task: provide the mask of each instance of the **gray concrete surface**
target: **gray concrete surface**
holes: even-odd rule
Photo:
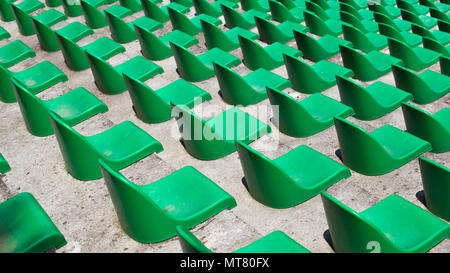
[[[274,209],[264,206],[252,199],[241,183],[243,172],[236,152],[215,161],[200,161],[190,156],[179,143],[179,134],[174,120],[156,124],[147,124],[139,120],[134,114],[128,92],[117,95],[106,95],[97,90],[90,70],[75,72],[68,69],[60,52],[49,53],[40,49],[36,36],[25,37],[19,34],[15,21],[2,24],[12,35],[11,39],[0,41],[0,47],[15,39],[21,39],[35,51],[37,56],[13,67],[12,71],[19,71],[45,60],[49,60],[67,74],[69,81],[56,85],[39,94],[40,98],[51,99],[80,86],[87,88],[109,107],[109,112],[95,116],[74,127],[82,134],[91,135],[101,132],[123,121],[130,120],[146,131],[163,144],[164,151],[156,155],[152,155],[121,171],[136,184],[146,184],[161,178],[186,165],[194,166],[234,197],[238,204],[236,208],[221,213],[194,228],[194,233],[212,250],[220,252],[233,251],[275,230],[281,230],[313,252],[333,252],[323,236],[328,227],[319,195],[291,209]],[[154,244],[141,244],[128,237],[121,229],[103,179],[92,181],[77,181],[66,172],[55,136],[41,138],[30,135],[24,125],[18,105],[0,103],[0,151],[10,163],[13,170],[2,177],[4,183],[0,189],[0,202],[18,193],[26,191],[31,192],[45,209],[69,243],[56,252],[181,252],[177,238]],[[352,172],[352,176],[335,184],[327,191],[356,211],[364,210],[390,195],[395,193],[421,207],[425,208],[416,197],[416,193],[422,190],[418,162],[415,160],[388,174],[371,177]],[[338,144],[334,126],[309,138],[293,138],[279,133],[275,125],[269,123],[274,132],[256,141],[251,145],[271,158],[275,158],[304,143],[339,162],[335,154]],[[195,112],[205,117],[214,115],[198,109],[226,109],[226,105],[217,94],[218,86],[217,79],[213,78],[195,84],[212,94],[213,100],[195,108]],[[165,72],[147,81],[148,85],[154,88],[163,86],[179,78],[173,57],[155,63],[163,67]],[[387,123],[405,130],[401,108],[377,120],[365,122],[351,118],[347,119],[371,131]],[[107,62],[116,65],[139,54],[140,47],[137,40],[126,45],[126,52],[112,58]],[[420,107],[432,113],[450,105],[449,94],[434,102]],[[446,166],[450,166],[450,152],[439,154],[425,153],[425,157],[430,158]],[[79,44],[86,44],[102,36],[109,36],[109,28],[95,29],[95,35],[82,40]],[[189,48],[197,55],[206,51],[202,34],[196,36],[201,42]],[[450,239],[445,240],[434,248],[430,252],[450,252]],[[340,99],[336,86],[322,93],[335,99]],[[84,22],[84,18],[80,16],[55,25],[55,29],[74,21]],[[300,101],[308,96],[286,88],[286,91]],[[241,64],[233,68],[243,76],[251,71]],[[171,31],[170,23],[164,23],[164,29],[156,31],[157,36]],[[394,85],[393,77],[390,73],[378,80]],[[272,71],[287,78],[285,68],[281,67]],[[338,55],[330,60],[342,65],[342,58]],[[270,105],[267,99],[256,105],[262,107]],[[234,56],[243,57],[238,49],[231,52]],[[132,17],[142,17],[144,12],[137,12]],[[438,71],[440,65],[434,65],[430,69]],[[251,107],[244,107],[243,111],[252,111]],[[293,41],[288,44],[296,47]],[[190,17],[194,15],[191,8]]]

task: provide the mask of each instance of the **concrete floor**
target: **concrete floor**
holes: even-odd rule
[[[59,96],[74,88],[82,86],[88,89],[109,107],[109,112],[95,116],[76,126],[76,130],[85,135],[94,135],[126,120],[132,121],[162,143],[165,151],[148,157],[121,171],[136,184],[146,184],[161,178],[186,165],[192,165],[215,182],[234,197],[238,204],[236,208],[222,212],[194,228],[194,232],[212,251],[227,252],[235,250],[275,230],[281,230],[313,252],[333,252],[323,235],[328,228],[320,197],[315,197],[304,203],[289,209],[274,209],[264,206],[252,199],[241,183],[243,172],[236,152],[214,161],[200,161],[190,156],[179,143],[180,136],[174,119],[158,124],[147,124],[139,120],[133,112],[130,98],[127,92],[117,95],[106,95],[97,90],[90,70],[75,72],[68,69],[60,52],[49,53],[40,49],[36,36],[23,36],[19,33],[15,22],[1,23],[11,33],[12,38],[0,42],[0,47],[19,38],[35,51],[37,56],[20,63],[11,69],[17,72],[45,60],[49,60],[67,74],[69,81],[58,84],[39,94],[40,98],[49,99]],[[54,135],[42,138],[33,136],[26,130],[17,104],[0,103],[0,151],[12,166],[12,171],[2,177],[3,183],[0,188],[0,202],[23,191],[31,192],[37,199],[66,238],[68,244],[56,252],[181,252],[177,238],[154,244],[141,244],[128,237],[121,229],[109,195],[102,179],[84,182],[74,179],[65,171],[64,163]],[[357,211],[364,210],[392,194],[397,194],[425,209],[415,194],[422,190],[418,161],[415,160],[392,172],[379,176],[365,176],[352,171],[352,176],[335,184],[327,191],[345,204]],[[273,133],[257,140],[251,145],[271,158],[275,158],[304,143],[338,162],[335,152],[339,147],[334,126],[309,138],[294,138],[281,134],[268,119],[271,115],[269,111],[267,117],[257,117],[271,125]],[[219,113],[228,107],[217,94],[218,80],[214,77],[195,84],[212,94],[212,100],[194,108],[195,112],[206,118]],[[349,120],[371,131],[385,124],[390,124],[401,129],[405,129],[401,108],[377,120],[365,122],[350,117]],[[179,78],[173,57],[157,62],[166,72],[145,82],[152,88],[161,87]],[[124,45],[127,51],[112,58],[108,62],[115,65],[138,55],[140,48],[138,40]],[[450,105],[450,94],[434,102],[419,107],[433,113]],[[427,157],[450,168],[450,152],[440,154],[424,153]],[[86,44],[102,36],[109,36],[109,27],[95,30],[95,35],[82,40],[79,44]],[[197,55],[205,51],[203,34],[195,36],[201,41],[189,49]],[[450,252],[450,240],[446,239],[434,248],[430,252]],[[339,101],[339,94],[336,86],[322,93]],[[84,17],[80,16],[55,25],[55,30],[75,20],[84,23]],[[301,100],[308,96],[286,88],[284,91]],[[243,76],[251,71],[243,65],[232,68]],[[155,32],[159,36],[171,31],[171,23],[165,23],[163,29]],[[378,80],[394,85],[393,77],[390,73]],[[272,71],[284,77],[288,76],[283,66]],[[267,99],[255,105],[263,108],[270,106]],[[242,53],[238,49],[230,53],[242,59]],[[341,57],[337,55],[331,61],[342,65]],[[143,16],[143,12],[138,12],[127,20]],[[439,65],[435,64],[430,69],[439,71]],[[243,111],[252,111],[253,107],[245,107]],[[295,41],[287,44],[295,47]],[[188,15],[193,16],[193,10]]]

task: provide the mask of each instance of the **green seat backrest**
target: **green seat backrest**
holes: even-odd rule
[[[65,14],[69,17],[76,17],[82,15],[83,13],[80,2],[80,0],[62,0],[62,4]]]
[[[319,17],[324,21],[330,19],[327,13],[318,5],[312,2],[306,1],[305,2],[306,10],[307,10],[313,13]]]
[[[146,243],[152,243],[161,241],[161,237],[165,237],[165,233],[169,238],[173,232],[166,227],[176,225],[176,221],[155,204],[138,186],[131,182],[118,172],[106,164],[103,160],[99,160],[99,164],[107,187],[120,222],[123,229],[130,237],[139,242]]]
[[[239,40],[241,49],[243,56],[244,61],[246,66],[252,70],[256,70],[257,68],[262,67],[267,63],[267,59],[272,59],[262,46],[254,41],[244,37],[239,36]]]
[[[105,10],[104,13],[108,22],[110,29],[111,33],[111,37],[116,41],[120,43],[127,43],[132,41],[136,39],[136,34],[134,28],[127,23],[120,17],[113,13],[108,11],[109,10]]]
[[[274,111],[275,119],[279,124],[277,125],[281,128],[285,128],[285,130],[289,130],[289,128],[292,128],[292,124],[296,121],[301,120],[301,126],[304,128],[313,128],[317,126],[318,121],[298,102],[292,97],[280,91],[271,88],[267,88],[268,97],[269,97],[271,106],[278,106],[278,111]],[[297,129],[292,135],[298,135]],[[291,119],[286,119],[286,117],[296,117]]]
[[[322,192],[321,195],[323,204],[325,211],[330,233],[333,240],[333,247],[336,252],[353,253],[367,253],[378,249],[371,249],[376,244],[381,247],[382,252],[389,252],[395,249],[392,244],[379,229],[371,225],[365,221],[355,212],[325,192]]]
[[[16,100],[13,89],[11,81],[12,72],[11,72],[6,68],[1,65],[0,66],[0,87],[1,85],[0,94],[0,101],[2,101],[8,103],[15,102]]]
[[[362,24],[360,20],[353,15],[351,14],[341,10],[340,13],[341,21],[344,23],[346,23],[360,30],[361,32],[365,33],[367,32],[366,27]]]
[[[374,47],[366,36],[360,29],[356,28],[351,25],[347,23],[342,23],[342,28],[344,36],[346,41],[351,41],[354,47],[359,49],[363,51],[364,52],[369,52],[376,49]]]
[[[108,90],[126,90],[126,86],[122,76],[116,69],[104,60],[93,55],[86,51],[86,55],[93,74],[96,80],[96,84],[99,89],[103,91]],[[110,79],[108,80],[102,80],[104,79]]]
[[[98,8],[83,0],[80,0],[80,2],[86,22],[87,25],[92,28],[95,29],[101,28],[107,25],[107,20],[105,14],[101,11],[97,9]]]
[[[329,34],[327,30],[329,29],[328,25],[318,16],[315,14],[305,10],[304,13],[304,19],[306,24],[309,28],[311,33],[321,36],[328,34]]]
[[[174,43],[170,43],[175,60],[177,64],[177,68],[180,75],[185,79],[189,81],[199,81],[195,75],[200,75],[204,73],[206,74],[210,73],[210,68],[206,67],[204,63],[201,62],[197,56],[187,49],[181,46]],[[196,71],[194,74],[190,71]]]
[[[19,30],[22,35],[27,36],[34,34],[35,34],[35,30],[34,30],[31,18],[31,15],[25,12],[14,4],[15,3],[11,3],[11,6],[16,19],[16,21]]]
[[[141,46],[142,54],[146,57],[152,60],[160,60],[167,57],[167,55],[172,55],[170,47],[161,41],[154,33],[143,28],[139,26],[135,25],[134,27],[140,44]]]
[[[221,91],[222,98],[226,102],[231,102],[238,101],[242,104],[247,104],[245,103],[249,98],[249,92],[254,89],[245,81],[243,77],[238,74],[238,73],[227,67],[216,63],[213,63],[216,75]]]
[[[13,21],[15,18],[10,3],[15,1],[4,0],[0,0],[0,14],[2,21],[9,22],[9,21]]]
[[[64,56],[65,61],[68,67],[73,70],[77,71],[82,70],[89,68],[89,63],[86,57],[84,50],[75,42],[63,36],[56,33],[57,38],[60,45],[61,51]]]
[[[83,180],[84,174],[87,177],[92,177],[92,174],[85,174],[85,170],[92,169],[92,166],[96,166],[98,158],[98,154],[94,147],[81,135],[71,127],[64,122],[57,114],[51,112],[49,113],[54,131],[63,157],[65,162],[67,171],[72,174],[77,174],[77,179]],[[76,164],[72,163],[76,162]]]
[[[145,16],[146,16],[153,19],[163,23],[169,20],[169,18],[168,14],[164,13],[161,9],[154,1],[150,0],[141,0],[141,1]]]
[[[33,19],[32,17],[32,21],[34,25],[36,32],[38,33],[37,37],[41,46],[44,50],[52,52],[53,51],[58,51],[60,48],[58,44],[55,32],[51,27],[47,25],[42,23],[38,20]]]
[[[272,196],[286,196],[287,199],[292,193],[298,192],[300,186],[296,183],[292,183],[292,179],[268,158],[259,152],[240,141],[236,141],[236,146],[244,173],[247,189],[256,200],[264,204],[271,204],[271,206],[276,206],[279,202],[278,198],[273,199]]]
[[[396,39],[402,41],[404,41],[404,38],[398,30],[387,24],[383,23],[378,23],[379,30],[380,34],[381,34],[390,38]]]
[[[274,0],[269,0],[269,5],[272,17],[273,20],[281,23],[287,21],[299,22],[300,20],[296,18],[290,13],[289,9],[278,1]]]
[[[202,20],[200,20],[206,44],[208,49],[211,49],[215,47],[218,47],[222,49],[226,50],[235,48],[234,44],[222,30],[217,26],[209,22]]]
[[[145,122],[150,123],[156,123],[168,120],[171,116],[171,110],[172,108],[170,104],[162,99],[156,92],[142,82],[130,76],[123,75],[126,84],[128,88],[128,92],[130,96],[133,103],[134,109],[138,117]]]
[[[368,132],[356,125],[344,119],[339,118],[335,118],[335,125],[342,157],[345,164],[346,165],[357,172],[368,169],[366,166],[373,166],[374,169],[382,169],[381,167],[392,161],[391,157],[380,143],[371,136]]]
[[[398,26],[395,23],[391,18],[384,14],[378,12],[374,12],[374,18],[376,22],[385,24],[390,26],[396,29],[397,30],[399,30]]]
[[[48,113],[48,109],[45,105],[40,99],[30,92],[20,84],[14,80],[12,82],[16,97],[26,126],[29,132],[37,136],[46,136],[53,133],[52,125],[51,124]]]
[[[231,29],[237,26],[247,29],[248,29],[254,26],[246,20],[239,12],[232,8],[225,5],[221,5],[221,7],[225,22],[226,22],[226,26]]]
[[[143,9],[142,5],[140,0],[119,0],[120,5],[129,9],[134,13],[139,11]]]

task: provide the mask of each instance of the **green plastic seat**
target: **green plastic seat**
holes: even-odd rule
[[[173,30],[179,30],[184,32],[190,35],[194,36],[202,32],[201,24],[200,21],[203,20],[211,23],[215,25],[219,25],[223,22],[219,19],[205,14],[201,14],[190,19],[182,13],[168,6],[168,12],[172,26]]]
[[[61,4],[61,0],[45,0],[45,2],[46,6],[51,7],[56,7],[61,6],[62,2]]]
[[[52,111],[58,114],[69,126],[73,126],[99,113],[103,113],[108,111],[107,106],[83,87],[76,88],[63,95],[51,100],[42,100],[38,98],[32,93],[18,83],[13,82],[14,91],[27,129],[32,135],[42,137],[54,134],[48,113]]]
[[[335,252],[346,253],[368,253],[374,251],[385,253],[424,253],[446,238],[450,233],[449,225],[435,216],[395,194],[391,195],[369,208],[359,213],[356,212],[325,192],[321,192],[321,196],[326,215],[333,246]]]
[[[0,40],[6,39],[11,37],[10,33],[2,27],[0,25]]]
[[[283,22],[290,21],[296,23],[300,23],[304,21],[303,14],[304,8],[300,7],[294,7],[290,9],[285,6],[278,1],[274,0],[269,0],[269,4],[270,12],[271,15],[273,20],[281,23]]]
[[[305,6],[306,10],[311,12],[315,14],[323,20],[325,21],[331,19],[336,20],[340,20],[340,14],[338,10],[333,9],[329,9],[325,10],[321,6],[314,3],[310,1],[305,1]]]
[[[430,66],[435,63],[439,60],[440,53],[435,52],[435,51],[420,47],[414,47],[412,48],[400,41],[393,39],[388,39],[388,43],[389,47],[390,55],[397,58],[402,60],[405,67],[413,70],[418,71],[422,70]]]
[[[435,29],[431,31],[421,26],[414,24],[411,25],[412,28],[412,32],[422,36],[425,37],[433,39],[445,46],[446,45],[450,42],[450,33],[449,33]]]
[[[334,117],[346,117],[354,114],[354,111],[349,107],[337,101],[319,93],[314,94],[299,102],[292,97],[278,90],[267,87],[267,91],[270,102],[273,108],[274,116],[273,124],[276,124],[280,131],[281,132],[292,137],[306,137],[311,136],[328,128],[334,124]]]
[[[360,20],[368,20],[373,21],[374,18],[373,13],[373,12],[367,9],[357,9],[354,7],[350,5],[343,2],[339,2],[340,10],[344,12],[351,14]]]
[[[387,54],[382,53],[378,51],[372,51],[366,54],[364,54],[357,50],[346,46],[340,45],[340,50],[343,61],[345,67],[353,71],[355,75],[354,77],[362,81],[370,81],[375,80],[391,71],[391,64],[397,64],[402,65],[403,61]]]
[[[326,10],[330,9],[337,10],[341,9],[339,4],[340,2],[332,0],[311,0],[310,2],[314,3],[317,5],[319,5],[322,9]],[[300,1],[296,2],[299,3],[304,2],[304,5],[306,5],[306,1]]]
[[[98,7],[107,4],[105,0],[80,0],[80,3],[86,23],[86,25],[93,29],[97,29],[105,27],[108,23],[104,12],[99,10]]]
[[[301,145],[276,159],[272,160],[242,142],[238,141],[236,145],[239,156],[245,177],[245,185],[251,196],[257,201],[266,206],[273,208],[287,208],[295,206],[308,200],[320,193],[320,191],[329,187],[341,180],[351,176],[349,169],[315,150],[305,145]]]
[[[232,8],[237,8],[238,6],[236,3],[225,0],[213,1],[215,2],[210,3],[206,0],[192,0],[194,8],[196,12],[196,15],[203,14],[204,14],[217,18],[221,16],[222,16],[222,11],[220,5],[224,5],[228,6]]]
[[[187,48],[195,44],[198,44],[198,39],[192,36],[181,31],[177,30],[170,32],[165,35],[158,38],[155,34],[149,31],[138,26],[135,26],[136,33],[141,47],[141,52],[145,58],[156,61],[165,59],[173,55],[170,46],[170,42],[175,43]]]
[[[10,171],[11,170],[11,166],[10,168],[9,164],[1,153],[0,154],[0,173],[3,174],[4,174]]]
[[[134,26],[138,26],[143,29],[147,30],[151,32],[163,28],[163,24],[157,21],[145,16],[136,19],[128,23],[122,19],[132,14],[132,11],[124,7],[118,5],[114,5],[103,11],[107,19],[112,39],[122,44],[131,42],[137,39],[137,35]]]
[[[364,0],[339,0],[339,2],[342,2],[353,7],[358,10],[361,9],[366,9],[368,6],[368,1]]]
[[[234,71],[225,66],[215,63],[213,64],[220,89],[219,94],[226,103],[233,105],[237,105],[248,106],[259,102],[267,98],[266,86],[281,90],[291,86],[291,83],[286,79],[276,74],[262,68],[253,71],[243,77]]]
[[[183,5],[190,8],[191,6],[192,8],[193,4],[192,0],[173,0],[170,2],[175,2],[179,4]]]
[[[423,153],[431,150],[431,144],[413,135],[387,124],[369,133],[360,127],[342,118],[335,117],[335,125],[340,147],[339,153],[343,163],[351,169],[364,175],[372,176],[381,175],[392,171],[400,167],[414,159]]]
[[[118,43],[107,37],[102,37],[84,46],[79,46],[76,42],[94,33],[92,29],[78,22],[74,22],[56,31],[56,36],[60,45],[61,51],[64,57],[66,65],[72,70],[77,71],[81,71],[89,68],[90,66],[85,53],[88,50],[91,54],[103,59],[107,59],[120,53],[125,52],[125,48]]]
[[[377,23],[382,23],[390,26],[401,32],[403,31],[407,31],[411,30],[411,22],[405,20],[397,19],[393,19],[381,13],[375,12],[374,13],[374,18]]]
[[[101,178],[102,174],[98,164],[98,160],[102,160],[115,169],[119,170],[128,166],[153,153],[160,153],[163,149],[162,145],[150,135],[130,121],[123,122],[101,133],[91,136],[83,136],[67,124],[63,119],[51,111],[49,114],[59,147],[65,163],[66,169],[70,175],[79,180],[93,180]]]
[[[444,108],[432,115],[421,109],[415,106],[406,103],[402,105],[403,114],[406,126],[408,132],[429,142],[432,146],[431,152],[436,153],[442,153],[450,150],[450,108]]]
[[[224,32],[217,26],[204,20],[200,20],[207,49],[218,48],[225,51],[230,51],[235,49],[239,47],[238,34],[249,39],[260,39],[259,35],[248,30],[238,27],[233,28],[228,31]]]
[[[377,12],[385,15],[393,19],[398,18],[401,14],[401,12],[399,8],[394,6],[384,5],[374,4],[370,4],[372,5],[368,5],[368,9],[374,12]]]
[[[31,18],[32,17],[31,13],[46,6],[38,0],[25,0],[18,4],[14,3],[10,3],[20,33],[25,36],[29,36],[35,34],[35,32]]]
[[[447,221],[450,221],[450,203],[448,197],[450,193],[450,169],[431,160],[423,157],[419,157],[419,162],[423,186],[424,190],[425,202],[428,209],[434,214]]]
[[[158,123],[166,121],[172,118],[172,108],[171,104],[176,105],[184,105],[189,108],[193,107],[197,104],[212,99],[210,94],[206,91],[183,79],[179,79],[161,88],[154,90],[147,86],[143,82],[124,74],[124,78],[128,88],[128,92],[130,96],[136,116],[143,121],[147,123]]]
[[[140,0],[120,0],[118,1],[120,5],[120,6],[124,7],[132,11],[132,13],[135,13],[139,11],[143,10],[143,8]]]
[[[274,231],[250,244],[235,251],[232,253],[309,253],[311,252],[281,231]],[[188,229],[178,226],[176,229],[181,247],[184,253],[214,253],[209,249],[193,234]]]
[[[18,0],[0,0],[0,17],[2,21],[7,22],[14,21],[15,19],[14,15],[11,5],[9,4]]]
[[[388,38],[395,39],[405,43],[406,44],[411,47],[419,46],[422,42],[422,36],[406,31],[399,31],[393,27],[389,25],[382,23],[378,23],[379,28],[379,32],[380,34],[385,36]]]
[[[418,15],[424,15],[428,13],[429,11],[429,7],[422,5],[409,3],[408,1],[398,0],[396,0],[397,6],[399,8]]]
[[[167,5],[160,7],[152,0],[141,0],[145,16],[146,16],[159,22],[164,23],[170,20],[168,12],[167,7],[170,7],[184,14],[188,12],[189,12],[189,7],[187,7],[176,2],[171,2]]]
[[[410,22],[415,24],[420,25],[428,29],[430,29],[436,26],[437,24],[437,19],[432,17],[422,15],[418,15],[407,11],[405,10],[401,10],[402,18],[403,19]]]
[[[59,51],[60,49],[55,32],[51,27],[52,26],[67,19],[67,16],[55,9],[49,9],[38,15],[31,17],[35,30],[41,49],[46,51],[51,52]]]
[[[317,62],[326,59],[330,58],[336,55],[340,52],[339,45],[352,46],[351,42],[342,39],[331,35],[325,35],[317,39],[306,33],[294,31],[294,35],[298,49],[303,53],[303,57],[312,61]]]
[[[269,45],[270,46],[263,47],[254,41],[243,37],[239,35],[239,40],[241,49],[243,56],[243,61],[246,67],[252,70],[255,70],[259,68],[263,68],[267,70],[271,70],[280,66],[284,64],[283,58],[283,54],[290,55],[296,57],[302,56],[302,52],[292,47],[276,42]]]
[[[251,9],[256,10],[264,12],[268,12],[270,9],[268,4],[268,0],[240,0],[241,6],[241,7],[244,11],[253,10]]]
[[[240,59],[218,48],[211,49],[202,54],[197,56],[187,49],[174,43],[170,43],[177,67],[177,71],[182,78],[191,82],[196,82],[208,79],[214,76],[215,74],[213,63],[214,62],[230,67],[237,65],[241,63]]]
[[[258,16],[257,17],[266,19],[270,19],[271,15],[264,12],[252,9],[241,14],[236,10],[230,7],[223,5],[221,5],[223,16],[225,22],[225,26],[229,28],[240,27],[245,29],[249,29],[255,27],[254,17]]]
[[[3,86],[0,90],[0,101],[7,103],[17,102],[11,81],[13,77],[21,84],[34,94],[36,94],[60,82],[63,82],[68,80],[67,76],[58,68],[49,61],[43,61],[27,69],[17,72],[12,72],[0,65],[0,86]]]
[[[370,51],[383,49],[387,47],[387,39],[385,36],[378,34],[374,32],[363,33],[360,29],[354,27],[346,23],[342,23],[342,27],[344,36],[344,39],[351,42],[354,48],[360,49],[362,52],[369,53]]]
[[[431,10],[434,9],[444,13],[450,11],[450,5],[448,4],[443,3],[439,2],[435,2],[428,0],[419,0],[420,5],[426,6],[429,7],[430,14],[431,14]]]
[[[79,0],[61,0],[64,12],[68,17],[77,17],[83,14],[83,13],[80,2]]]
[[[450,15],[447,14],[449,13],[445,13],[439,10],[432,8],[430,8],[430,16],[442,21],[449,23],[450,23]]]
[[[444,75],[430,70],[426,70],[422,73],[418,74],[413,71],[408,69],[401,66],[393,65],[392,69],[395,81],[397,87],[414,95],[414,102],[420,104],[426,104],[434,101],[440,98],[450,92],[450,77]]]
[[[378,31],[378,25],[375,21],[369,20],[359,20],[358,18],[351,14],[344,11],[340,11],[340,15],[342,23],[346,23],[358,29],[363,33],[376,32]]]
[[[214,160],[223,157],[236,151],[235,141],[239,140],[246,143],[250,143],[271,132],[271,127],[245,112],[234,107],[227,110],[219,115],[205,121],[186,108],[185,106],[177,105],[174,109],[173,115],[177,121],[181,136],[181,143],[189,154],[195,158],[202,160]]]
[[[360,120],[372,120],[377,119],[399,108],[402,102],[406,102],[413,99],[412,94],[403,91],[397,88],[380,81],[377,81],[366,87],[363,86],[353,80],[338,76],[336,76],[337,83],[341,100],[345,104],[353,108],[355,112],[354,117]]]
[[[271,44],[277,42],[284,44],[294,39],[294,35],[293,31],[302,32],[308,32],[309,28],[297,23],[290,21],[286,21],[276,26],[271,22],[265,19],[260,18],[255,16],[255,21],[256,25],[260,38],[260,40],[268,44]]]
[[[186,166],[159,180],[146,185],[138,185],[134,184],[108,164],[100,159],[99,164],[121,226],[124,232],[133,239],[142,243],[154,243],[164,241],[177,235],[176,226],[191,228],[226,209],[233,209],[236,205],[235,199],[207,177],[191,166]]]
[[[43,253],[66,245],[66,241],[64,237],[38,202],[29,192],[24,192],[14,196],[0,204],[0,253]]]
[[[278,1],[282,4],[290,9],[295,8],[293,7],[298,7],[305,8],[305,0],[275,0]],[[333,1],[330,1],[327,3],[332,4],[333,4]]]
[[[438,20],[438,29],[442,31],[444,31],[448,33],[450,33],[450,22],[445,22],[441,20]]]
[[[30,47],[20,40],[15,40],[1,47],[0,48],[0,65],[6,68],[10,67],[28,58],[31,58],[36,56],[34,52]]]
[[[331,62],[324,60],[318,62],[311,65],[300,59],[289,55],[284,55],[284,60],[289,80],[291,81],[293,89],[299,92],[309,94],[321,92],[335,85],[336,85],[336,76],[350,77],[354,76],[353,71]]]
[[[443,56],[450,57],[450,45],[445,46],[440,43],[437,41],[436,40],[425,37],[423,37],[423,47],[427,49],[432,50],[439,53],[443,55]]]
[[[441,74],[445,75],[449,77],[450,77],[450,57],[440,56],[439,60],[441,72]]]
[[[136,78],[137,80],[145,81],[158,74],[161,74],[165,71],[158,65],[149,60],[148,60],[141,56],[137,56],[124,62],[114,67],[101,58],[91,53],[90,50],[86,50],[86,53],[96,85],[100,91],[106,94],[112,94],[110,95],[121,93],[127,90],[127,88],[124,80],[122,74],[126,74]]]
[[[338,36],[343,33],[342,32],[341,22],[339,20],[331,19],[325,21],[323,20],[315,14],[306,10],[302,13],[304,14],[304,19],[307,27],[311,30],[308,31],[319,36],[323,36],[328,34],[334,36]]]

